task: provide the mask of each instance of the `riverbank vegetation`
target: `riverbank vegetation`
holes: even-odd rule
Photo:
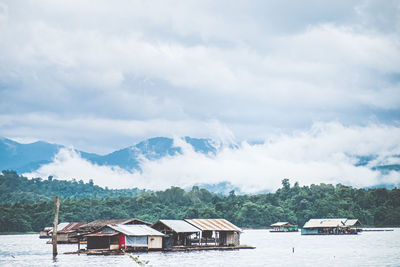
[[[116,190],[104,189],[93,184],[73,181],[61,181],[49,178],[45,181],[39,178],[33,179],[28,179],[19,175],[12,171],[4,171],[0,176],[0,232],[18,232],[39,231],[45,227],[51,225],[53,217],[53,205],[52,196],[57,195],[61,198],[61,203],[59,221],[71,222],[76,221],[88,222],[98,219],[125,218],[134,217],[153,223],[159,219],[205,218],[224,218],[239,226],[249,228],[264,228],[277,221],[288,221],[302,225],[311,218],[358,218],[364,225],[377,226],[400,226],[400,189],[392,188],[359,189],[339,184],[338,185],[324,184],[305,186],[301,186],[296,182],[292,186],[287,178],[282,181],[282,187],[273,193],[250,195],[236,195],[233,190],[227,195],[216,195],[195,185],[189,192],[177,187],[155,192],[136,189]]]

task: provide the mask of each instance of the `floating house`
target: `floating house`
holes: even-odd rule
[[[298,232],[298,225],[294,225],[289,223],[290,222],[278,222],[271,225],[272,228],[273,226],[273,230],[270,230],[270,232]]]
[[[361,229],[362,231],[361,226],[362,226],[361,222],[357,219],[347,219],[345,223],[346,226],[352,229],[356,229],[358,233]]]
[[[120,249],[133,250],[162,250],[162,239],[164,234],[144,224],[128,225],[119,224],[117,225],[107,225],[96,232],[86,235],[87,241],[87,249],[116,250]]]
[[[224,219],[185,219],[185,221],[192,225],[201,230],[200,237],[198,241],[198,245],[209,245],[209,244],[217,246],[240,246],[240,234],[242,230],[228,221]]]
[[[192,246],[192,237],[195,236],[197,237],[197,241],[200,236],[200,229],[194,226],[183,220],[160,220],[151,226],[151,227],[166,235],[165,236],[163,242],[163,248],[170,249],[175,246]]]
[[[301,231],[301,235],[327,235],[332,234],[330,235],[337,234],[356,234],[359,232],[359,228],[362,224],[356,219],[337,218],[339,219],[310,219],[303,227]]]
[[[41,232],[40,230],[39,237],[40,238],[50,238],[52,237],[51,233],[53,229],[53,227],[45,227]]]
[[[104,227],[108,225],[114,225],[118,224],[123,225],[145,225],[149,226],[152,224],[135,218],[130,218],[128,219],[120,219],[100,220],[96,220],[86,224],[80,226],[77,231],[80,235],[84,235],[86,234],[95,232]]]
[[[77,230],[83,225],[88,224],[85,222],[71,222],[69,223],[62,223],[57,226],[57,243],[77,243],[78,241],[78,235]]]

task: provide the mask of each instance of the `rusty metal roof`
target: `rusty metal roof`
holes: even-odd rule
[[[186,219],[184,220],[203,231],[236,231],[241,232],[242,230],[230,222],[224,219]]]
[[[151,223],[146,222],[139,219],[133,218],[129,218],[131,219],[121,219],[101,220],[96,220],[86,224],[82,225],[79,227],[79,231],[83,231],[83,232],[87,231],[92,232],[97,230],[109,224],[114,224],[112,225],[121,224],[138,224],[151,225]]]
[[[70,222],[61,229],[60,230],[57,226],[58,231],[57,232],[65,233],[68,232],[76,230],[81,226],[87,223],[85,222]]]

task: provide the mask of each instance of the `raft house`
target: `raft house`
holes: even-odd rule
[[[191,246],[193,243],[194,237],[198,239],[201,231],[196,227],[183,220],[159,220],[150,227],[157,230],[165,235],[163,241],[163,249],[171,249],[177,246]]]
[[[338,218],[336,219],[311,219],[307,222],[306,222],[301,231],[301,235],[333,235],[354,234],[358,234],[361,230],[361,224],[359,220],[355,219]]]
[[[53,229],[53,227],[45,227],[41,232],[40,230],[39,237],[39,238],[44,239],[50,238],[52,237],[51,233]]]
[[[270,226],[274,229],[269,231],[272,233],[276,233],[289,232],[298,232],[298,225],[291,224],[288,222],[278,222],[271,225]]]
[[[60,244],[77,243],[79,239],[79,235],[77,231],[78,230],[80,226],[87,224],[86,222],[64,222],[57,225],[57,243]],[[47,227],[42,231],[40,232],[39,237],[40,238],[52,238],[53,232],[53,227]],[[51,244],[52,242],[53,241],[49,241],[46,243]]]
[[[80,226],[87,224],[86,222],[72,222],[68,223],[63,223],[58,226],[57,227],[57,243],[77,243],[78,241],[78,235],[77,231]]]
[[[128,251],[143,250],[162,250],[162,243],[164,234],[146,225],[128,225],[119,224],[115,225],[108,225],[93,233],[86,235],[87,241],[87,250],[93,249],[112,250],[124,249]]]
[[[198,245],[202,246],[203,245],[207,246],[210,243],[216,246],[240,246],[240,235],[242,230],[228,221],[224,219],[185,219],[185,221],[192,225],[201,230],[199,238],[197,241]]]
[[[150,251],[154,250],[171,251],[218,250],[253,249],[254,247],[244,245],[240,245],[240,234],[242,230],[225,219],[187,219],[183,220],[160,220],[150,226],[143,224],[109,224],[97,229],[95,232],[84,234],[83,236],[87,241],[86,249],[80,249],[80,244],[78,241],[78,251],[74,252],[68,252],[65,254],[78,254],[82,253],[96,255],[120,254],[126,251]],[[129,221],[132,223],[141,221]]]
[[[78,234],[83,236],[83,235],[96,232],[102,228],[108,225],[115,225],[119,224],[124,225],[137,225],[135,224],[151,226],[150,225],[152,224],[136,218],[128,218],[123,219],[118,219],[100,220],[96,220],[86,224],[80,226],[77,230]]]

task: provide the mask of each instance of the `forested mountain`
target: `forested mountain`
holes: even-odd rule
[[[28,181],[12,172],[3,172],[0,186],[2,195],[7,190],[9,200],[15,200],[28,193],[35,194],[40,191],[44,197],[37,201],[22,200],[16,203],[7,203],[5,198],[0,206],[0,232],[23,231],[38,231],[44,227],[51,224],[53,217],[53,200],[48,198],[57,192],[61,198],[60,221],[91,221],[97,219],[103,219],[135,217],[151,222],[162,219],[203,218],[225,218],[242,227],[266,227],[277,221],[288,221],[302,225],[311,218],[330,218],[335,217],[358,218],[363,224],[373,226],[400,226],[400,189],[395,188],[390,190],[385,188],[365,189],[358,189],[343,185],[335,185],[325,184],[306,186],[301,186],[296,182],[292,187],[287,179],[282,180],[282,187],[274,193],[251,195],[236,195],[233,190],[227,195],[217,195],[195,186],[189,192],[177,187],[157,192],[145,192],[133,197],[113,197],[101,198],[112,192],[94,185],[75,182],[58,181],[49,179],[45,181],[36,180]],[[92,197],[78,200],[86,193]],[[98,193],[97,198],[93,196],[93,192],[104,192]]]
[[[181,148],[174,146],[172,138],[156,137],[145,140],[134,145],[111,153],[106,155],[100,155],[81,151],[77,151],[82,158],[86,159],[95,164],[102,165],[118,166],[129,171],[140,169],[139,160],[142,157],[152,160],[161,158],[168,155],[172,156],[176,154],[182,153]],[[0,170],[15,170],[20,173],[30,172],[36,170],[42,165],[50,163],[61,148],[65,146],[43,142],[37,142],[29,144],[21,144],[12,140],[4,138],[0,138]],[[201,139],[186,137],[183,139],[194,148],[195,151],[207,154],[217,152],[210,139]]]

